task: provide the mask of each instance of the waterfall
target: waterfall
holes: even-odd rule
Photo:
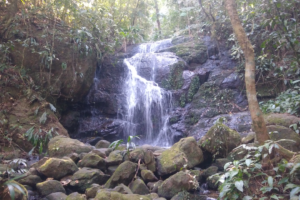
[[[171,40],[169,39],[153,43],[148,43],[138,46],[138,52],[133,57],[123,60],[128,69],[128,73],[123,88],[124,93],[126,97],[125,107],[126,113],[122,119],[126,121],[124,135],[126,137],[130,135],[138,135],[142,136],[140,142],[154,145],[165,146],[173,145],[171,133],[168,126],[169,112],[172,106],[172,96],[170,91],[167,91],[162,88],[155,82],[157,69],[164,67],[176,62],[177,58],[164,58],[164,53],[154,53],[164,48],[171,46]]]

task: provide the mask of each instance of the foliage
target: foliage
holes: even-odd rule
[[[14,200],[15,198],[15,189],[17,190],[25,196],[27,196],[27,192],[26,189],[24,189],[18,184],[13,180],[15,180],[19,179],[25,176],[26,175],[22,175],[18,176],[14,178],[8,180],[3,183],[0,182],[0,193],[2,197],[2,195],[4,196],[3,192],[5,188],[8,188],[9,194],[9,195],[11,198],[11,200]]]
[[[295,176],[297,169],[300,168],[300,164],[289,163],[283,159],[274,166],[269,169],[262,166],[266,163],[270,163],[269,156],[273,153],[275,149],[279,149],[277,142],[271,141],[266,141],[264,145],[257,147],[252,147],[242,146],[249,152],[242,160],[226,163],[224,167],[225,173],[219,180],[222,184],[219,188],[220,192],[219,197],[221,199],[241,199],[245,200],[256,199],[262,200],[267,199],[286,199],[286,194],[289,192],[290,199],[295,196],[299,197],[300,190],[300,186],[291,182],[293,176]],[[261,182],[261,186],[255,186],[257,182]]]
[[[138,137],[140,136],[130,136],[132,135],[128,136],[126,145],[127,153],[128,153],[130,149],[134,149],[136,148],[136,144],[133,142],[131,141],[135,138],[141,139]],[[117,140],[111,143],[109,147],[109,148],[113,148],[114,150],[117,149],[120,144],[124,142],[122,139],[121,140]]]

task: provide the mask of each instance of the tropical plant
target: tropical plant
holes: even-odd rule
[[[126,145],[127,153],[131,150],[129,149],[134,149],[136,148],[136,144],[133,142],[131,141],[135,138],[141,139],[140,138],[139,136],[128,136]],[[117,149],[120,144],[124,142],[121,138],[120,140],[117,140],[111,143],[109,147],[110,148]]]

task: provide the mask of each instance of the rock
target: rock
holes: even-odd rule
[[[136,194],[122,194],[117,192],[104,190],[99,190],[94,200],[151,200],[151,198],[149,197]]]
[[[224,167],[226,163],[230,162],[230,160],[226,158],[219,158],[218,160],[217,158],[213,164],[214,166],[218,167],[219,172],[220,171],[224,171]]]
[[[65,200],[67,199],[67,195],[65,193],[61,192],[54,192],[56,193],[52,193],[48,195],[44,198],[42,199],[47,200]]]
[[[157,193],[158,192],[158,188],[163,182],[164,181],[160,180],[156,182],[149,182],[147,185],[151,192]]]
[[[248,148],[256,148],[254,143],[250,143],[248,144],[244,144],[237,147],[231,151],[227,157],[230,161],[239,160],[243,159],[248,153]]]
[[[43,181],[39,176],[35,175],[30,175],[26,176],[23,178],[17,181],[21,184],[24,185],[28,185],[32,187],[35,187],[37,183],[43,182]]]
[[[71,194],[67,196],[66,200],[87,200],[86,195],[77,193],[78,192],[73,192],[75,193],[71,193]]]
[[[85,145],[85,144],[75,139],[72,139],[65,136],[56,136],[50,140],[48,144],[48,148],[49,156],[52,157],[63,157],[71,154],[74,153],[80,154],[81,153],[86,153],[90,152],[93,148],[92,146]]]
[[[118,165],[122,163],[123,161],[123,152],[119,150],[114,150],[116,151],[112,151],[106,159],[106,162],[108,166]]]
[[[103,187],[98,184],[92,184],[91,187],[86,189],[85,194],[87,198],[87,199],[94,198],[96,195],[98,190],[102,189]]]
[[[218,171],[218,167],[214,166],[210,166],[210,167],[202,171],[201,175],[203,175],[201,176],[205,178],[203,179],[207,179],[208,177],[213,175],[217,173]]]
[[[146,185],[145,185],[144,181],[138,178],[132,182],[129,186],[130,190],[135,194],[146,195],[144,194],[149,194],[150,192]]]
[[[186,172],[181,171],[173,175],[164,181],[163,182],[158,188],[158,194],[161,198],[162,197],[169,199],[176,195],[178,193],[184,191],[191,191],[195,190],[194,186],[193,185],[190,181],[196,181],[198,180],[193,180],[192,176],[187,172]]]
[[[65,176],[74,174],[77,170],[78,172],[78,168],[71,158],[66,158],[61,159],[57,158],[49,158],[44,164],[37,168],[37,169],[39,172],[47,177],[53,178],[57,180],[58,180]]]
[[[105,140],[101,140],[94,146],[97,148],[109,148],[110,144],[111,144],[109,141]]]
[[[292,129],[284,127],[285,126],[275,125],[269,125],[268,127],[267,125],[267,130],[269,133],[270,139],[274,141],[276,141],[284,139],[293,140],[291,141],[282,141],[278,142],[281,146],[291,151],[297,152],[300,151],[300,136],[295,132]],[[292,142],[293,141],[295,142]]]
[[[185,191],[181,192],[180,192],[176,195],[171,198],[171,200],[187,200],[185,199],[192,200],[206,200],[207,198],[207,197],[202,195],[196,194],[192,194]]]
[[[158,173],[160,176],[170,174],[180,170],[185,164],[188,169],[193,167],[199,164],[203,161],[203,154],[201,150],[197,145],[196,140],[192,137],[186,137],[188,138],[183,138],[178,142],[174,144],[171,148],[163,152],[157,159],[157,165]]]
[[[118,166],[118,165],[114,166],[109,166],[107,170],[107,173],[110,175],[112,175],[116,170]]]
[[[103,184],[109,179],[109,175],[105,175],[101,170],[88,168],[84,167],[78,171],[72,176],[70,184],[71,188],[72,188],[79,192],[84,193],[86,189],[92,186],[92,184],[96,183],[99,184]]]
[[[18,188],[14,187],[13,188],[13,189],[15,193],[15,200],[27,200],[28,198],[28,193],[26,188],[21,184],[15,181],[11,181],[9,182],[17,185],[21,188],[22,188],[23,191],[20,191]],[[8,188],[6,187],[2,192],[0,198],[1,196],[1,200],[11,200],[11,197],[9,193],[10,193]],[[1,176],[0,179],[0,180],[2,184]]]
[[[276,125],[283,126],[287,128],[288,128],[293,124],[298,124],[298,123],[300,120],[300,118],[297,117],[293,115],[287,114],[276,113],[272,113],[264,116],[265,122],[267,126],[272,125]]]
[[[99,149],[94,149],[94,151],[93,149],[91,153],[97,154],[99,156],[103,158],[106,158],[107,156],[105,152],[103,150]]]
[[[68,156],[75,162],[73,163],[78,163],[79,159],[80,161],[80,157],[77,153],[73,153],[70,155]]]
[[[130,190],[131,189],[123,184],[120,184],[113,189],[113,190],[120,193],[125,194],[132,194],[134,193]]]
[[[207,184],[208,188],[212,190],[216,190],[217,191],[219,186],[221,185],[221,181],[220,183],[219,180],[221,175],[219,174],[215,174],[213,175],[208,177],[207,180]]]
[[[241,138],[239,134],[235,131],[229,128],[225,125],[221,123],[216,123],[213,127],[212,126],[206,134],[206,135],[201,138],[198,142],[199,147],[200,147],[206,151],[217,157],[226,157],[230,151],[239,145],[241,141]]]
[[[114,173],[106,183],[105,186],[107,188],[112,188],[116,186],[121,183],[128,185],[132,180],[135,174],[136,170],[137,164],[134,163],[129,161],[126,161],[121,164],[120,164]]]
[[[148,170],[142,170],[141,173],[142,179],[146,182],[151,182],[158,181],[158,178],[154,175],[152,171]]]
[[[82,160],[78,162],[78,166],[80,167],[84,167],[95,168],[102,170],[106,170],[106,164],[105,160],[101,157],[94,153],[87,153],[82,159]]]
[[[64,188],[60,182],[55,180],[48,180],[50,181],[45,181],[37,184],[36,186],[37,190],[42,197],[44,197],[52,193],[60,192],[62,193],[66,193],[65,189]]]
[[[249,132],[247,136],[242,138],[241,143],[244,144],[253,143],[255,139],[255,132]]]

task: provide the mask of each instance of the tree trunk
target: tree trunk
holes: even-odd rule
[[[256,134],[257,139],[260,144],[264,143],[264,141],[269,139],[269,135],[267,131],[264,119],[257,100],[255,84],[255,58],[254,51],[253,47],[246,34],[241,24],[237,11],[236,7],[235,0],[225,0],[225,6],[231,21],[232,26],[236,37],[243,51],[245,59],[245,80],[247,96],[253,127]]]
[[[156,16],[157,18],[156,22],[157,20],[157,24],[159,32],[159,36],[161,39],[161,27],[159,17],[159,10],[157,0],[154,0],[155,4]]]

